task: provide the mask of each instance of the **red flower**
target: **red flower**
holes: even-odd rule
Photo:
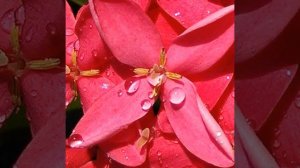
[[[233,152],[231,144],[218,124],[211,115],[197,93],[197,89],[191,81],[196,81],[197,77],[204,73],[212,75],[222,68],[226,54],[233,44],[233,7],[227,7],[207,17],[189,28],[174,41],[166,53],[162,50],[163,46],[159,34],[139,7],[129,1],[117,1],[113,2],[91,1],[89,5],[97,27],[101,35],[117,60],[134,68],[135,77],[131,77],[122,82],[97,99],[87,111],[74,130],[74,134],[70,138],[70,146],[75,147],[87,147],[101,142],[103,148],[110,146],[115,149],[119,143],[114,144],[118,137],[124,137],[125,132],[129,137],[130,147],[126,147],[128,154],[135,154],[126,157],[116,158],[124,155],[117,148],[117,154],[109,157],[131,166],[142,164],[145,152],[139,153],[140,148],[146,149],[152,134],[151,125],[154,119],[143,118],[150,110],[155,101],[160,99],[163,110],[159,112],[158,121],[162,113],[166,113],[167,118],[161,123],[169,122],[180,142],[187,150],[199,158],[209,163],[219,166],[233,166]],[[134,123],[141,123],[137,128]],[[129,127],[125,131],[124,127]],[[109,153],[114,153],[108,149]]]

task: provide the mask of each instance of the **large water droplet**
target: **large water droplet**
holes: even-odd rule
[[[74,34],[74,32],[72,28],[67,28],[65,34],[66,32],[66,36],[70,36]]]
[[[71,148],[75,148],[80,146],[83,142],[83,139],[81,135],[77,134],[74,134],[70,136],[68,140],[68,143]]]
[[[151,107],[152,106],[151,102],[147,99],[145,101],[144,99],[141,103],[141,106],[144,111],[148,111]]]
[[[17,26],[18,25],[22,25],[24,23],[25,17],[24,6],[20,6],[15,12],[15,17]]]
[[[30,93],[31,96],[36,97],[37,95],[37,91],[36,90],[32,90]]]
[[[46,29],[49,34],[51,35],[55,35],[56,33],[56,28],[54,24],[52,23],[50,23],[46,25]]]
[[[134,93],[138,90],[140,83],[140,79],[138,78],[133,77],[128,79],[125,81],[125,88],[127,92],[127,93],[131,94]]]
[[[172,89],[169,94],[169,101],[173,104],[179,105],[180,104],[184,101],[186,96],[184,91],[182,91],[184,90],[178,87],[176,87]]]
[[[5,12],[2,16],[0,20],[0,24],[2,29],[7,33],[11,33],[10,32],[13,26],[15,21],[14,17],[14,13],[13,10],[8,10],[10,11]]]

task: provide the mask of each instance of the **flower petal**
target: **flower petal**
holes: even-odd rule
[[[66,79],[66,89],[65,93],[66,91],[65,96],[66,100],[64,101],[66,101],[65,105],[66,109],[68,106],[73,100],[75,96],[75,91],[73,90],[74,88],[73,89],[74,82],[73,78],[67,76]]]
[[[73,14],[72,10],[67,1],[66,3],[65,9],[66,11],[66,51],[66,65],[71,66],[72,64],[72,60],[71,55],[73,51],[74,47],[74,44],[77,39],[78,39],[75,33],[75,18]]]
[[[133,2],[126,0],[113,0],[109,1],[99,0],[90,0],[89,3],[91,10],[92,15],[94,19],[99,32],[106,43],[111,50],[114,56],[122,63],[130,65],[134,67],[142,67],[149,68],[158,62],[159,57],[161,48],[163,47],[159,34],[155,29],[153,24],[148,16]]]
[[[149,149],[148,158],[148,164],[152,167],[178,167],[180,164],[180,167],[189,167],[193,168],[200,167],[210,167],[209,165],[197,158],[193,155],[187,151],[185,149],[180,143],[179,140],[175,137],[170,137],[160,136],[154,138],[151,148]]]
[[[157,120],[157,126],[160,130],[161,131],[164,133],[174,133],[174,131],[172,127],[173,126],[171,126],[165,111],[164,107],[161,107],[161,108],[158,115]]]
[[[148,11],[147,10],[149,7],[151,3],[151,0],[131,0],[133,1],[139,5],[144,11]]]
[[[65,115],[62,111],[58,111],[52,115],[41,130],[36,135],[20,156],[15,165],[17,167],[44,167],[47,165],[46,167],[64,167],[65,165],[65,135],[64,129],[65,125]]]
[[[187,28],[206,17],[218,10],[222,8],[222,6],[212,2],[209,0],[198,0],[180,1],[172,0],[174,1],[164,0],[157,0],[158,3],[160,7],[166,11],[169,15],[175,19],[185,27]]]
[[[45,58],[63,58],[64,60],[65,50],[65,1],[53,1],[43,0],[34,2],[30,0],[23,0],[26,18],[23,25],[22,30],[21,37],[20,41],[23,55],[27,60],[33,60]],[[54,12],[41,12],[43,11],[56,11]]]
[[[81,149],[76,149],[68,148],[67,146],[66,151],[66,167],[69,168],[79,167],[90,161],[95,156],[92,156],[96,154],[93,150],[85,148]]]
[[[97,69],[102,68],[108,61],[109,57],[111,57],[111,54],[109,50],[105,44],[100,36],[96,27],[94,21],[90,12],[89,6],[86,5],[81,8],[79,15],[77,15],[77,19],[76,26],[75,30],[79,40],[80,47],[77,58],[77,63],[80,69],[80,70],[84,70]]]
[[[154,100],[148,98],[148,94],[152,89],[145,78],[141,78],[143,79],[138,79],[140,83],[138,89],[133,93],[129,94],[126,90],[124,85],[127,81],[121,83],[113,88],[106,94],[99,98],[88,110],[84,116],[83,116],[74,130],[75,130],[73,134],[78,134],[82,137],[83,141],[80,145],[74,147],[87,147],[91,145],[95,144],[108,138],[114,135],[119,132],[133,122],[137,120],[147,114],[148,110],[142,110],[142,102],[147,99],[152,105]]]
[[[88,107],[92,106],[97,99],[105,94],[112,88],[115,86],[111,81],[103,77],[82,77],[77,80],[78,89],[80,94],[80,98],[83,110],[83,112],[85,112],[90,108]]]
[[[51,114],[56,112],[60,112],[64,115],[65,103],[65,99],[63,96],[65,93],[65,76],[64,72],[60,72],[56,70],[51,70],[47,71],[42,71],[44,72],[36,71],[27,71],[21,78],[21,85],[23,93],[23,98],[26,108],[27,115],[31,125],[32,134],[36,134],[47,122]]]
[[[222,58],[233,44],[234,40],[234,29],[233,25],[234,21],[234,6],[230,6],[220,10],[201,21],[192,26],[180,35],[174,42],[170,47],[167,53],[168,57],[167,66],[168,70],[174,72],[181,73],[185,75],[192,74],[196,74],[203,71],[208,69]]]
[[[170,80],[165,83],[164,91],[163,95],[167,98],[164,104],[168,118],[177,136],[181,142],[188,150],[199,158],[207,162],[216,166],[224,167],[228,167],[234,165],[233,158],[233,150],[231,144],[218,124],[211,115],[204,105],[201,100],[198,96],[196,91],[192,83],[184,78],[177,82]],[[179,105],[171,104],[170,100],[174,88],[180,88],[185,94],[185,98],[183,102]]]
[[[1,94],[0,101],[0,128],[7,118],[10,116],[14,109],[14,105],[12,97],[9,86],[10,86],[9,79],[11,78],[8,78],[1,76],[0,83],[0,96]]]

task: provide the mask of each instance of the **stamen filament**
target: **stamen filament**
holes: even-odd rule
[[[164,48],[161,49],[160,57],[160,61],[158,62],[160,62],[160,66],[163,67],[165,66],[166,62],[166,52]]]
[[[36,60],[30,61],[26,63],[27,67],[27,68],[35,70],[44,70],[51,69],[57,67],[60,63],[60,59],[56,58],[47,58],[43,60]]]
[[[135,74],[142,76],[148,75],[150,71],[150,69],[142,68],[135,68],[134,71]]]
[[[180,79],[183,77],[181,75],[176,73],[171,72],[167,72],[165,73],[168,78],[176,80]]]
[[[92,70],[80,71],[80,75],[82,76],[89,77],[97,75],[99,75],[100,71],[95,69],[90,69]]]

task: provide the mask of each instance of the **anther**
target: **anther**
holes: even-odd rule
[[[56,68],[60,63],[60,59],[56,58],[47,58],[43,60],[35,60],[27,62],[26,65],[28,69],[37,70],[44,70]]]

